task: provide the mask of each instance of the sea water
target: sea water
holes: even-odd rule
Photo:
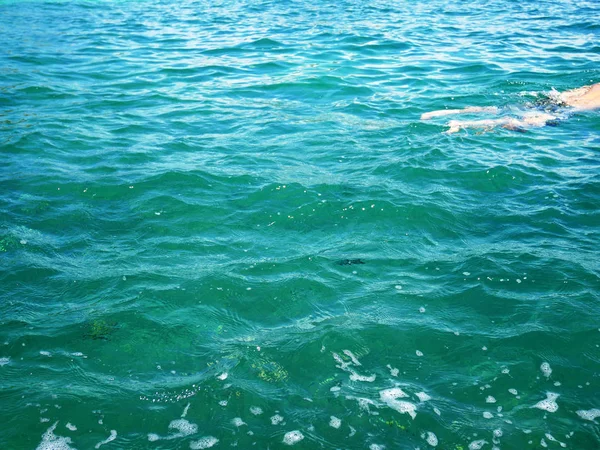
[[[521,133],[498,128],[445,133],[447,118],[420,121],[420,115],[431,110],[494,105],[510,116],[552,93],[600,81],[600,3],[593,1],[315,1],[269,0],[1,1],[0,13],[0,449],[260,448],[451,449],[598,448],[600,345],[600,236],[600,115],[596,112],[572,114],[557,127],[534,128]]]

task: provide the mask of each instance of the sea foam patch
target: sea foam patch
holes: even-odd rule
[[[192,441],[190,444],[190,449],[195,450],[200,450],[210,448],[217,444],[219,441],[218,439],[212,436],[205,436],[207,437],[203,437],[196,441]]]
[[[381,401],[391,408],[403,414],[409,414],[413,420],[416,416],[416,406],[412,403],[397,399],[408,397],[406,393],[399,388],[391,388],[379,392]]]
[[[553,413],[558,410],[558,405],[556,401],[559,396],[559,394],[548,392],[545,400],[540,401],[533,406],[533,408],[537,408],[543,410]]]
[[[593,421],[598,417],[600,417],[600,409],[592,408],[594,409],[586,410],[580,410],[576,411],[577,415],[583,419],[586,420]]]
[[[285,434],[283,439],[283,443],[287,445],[293,445],[299,442],[304,439],[304,435],[298,430],[294,430],[289,432]]]
[[[36,449],[37,450],[76,450],[68,444],[73,443],[69,437],[64,437],[55,435],[54,432],[59,422],[58,421],[51,425],[47,430],[42,436],[42,440]]]

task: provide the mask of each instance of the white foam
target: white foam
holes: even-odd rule
[[[434,433],[429,431],[427,432],[426,433],[426,440],[428,444],[434,447],[436,447],[438,444],[438,439]]]
[[[219,441],[218,439],[212,436],[205,436],[207,437],[203,437],[196,441],[192,441],[190,444],[190,449],[194,450],[198,450],[210,448],[217,444]]]
[[[334,428],[337,429],[339,429],[341,425],[342,421],[338,418],[334,416],[330,416],[330,420],[329,425]]]
[[[168,427],[170,430],[174,429],[178,431],[178,433],[169,436],[164,439],[168,440],[188,436],[194,434],[198,431],[198,426],[182,418],[183,419],[172,420]]]
[[[223,407],[226,407],[228,404],[228,400],[221,400],[220,402],[219,400],[219,405]]]
[[[1,358],[0,359],[0,367],[1,367],[10,363],[10,358],[8,357],[3,357]]]
[[[390,371],[390,375],[394,377],[397,377],[399,373],[399,369],[395,368],[388,364],[387,367]]]
[[[494,438],[498,438],[502,437],[503,433],[501,429],[497,429],[493,431],[493,434]]]
[[[72,443],[71,439],[67,437],[58,436],[53,433],[58,424],[58,420],[50,427],[47,430],[42,436],[42,440],[38,446],[36,450],[73,450],[75,449],[68,444]]]
[[[546,399],[539,402],[532,407],[547,411],[552,413],[558,411],[558,406],[555,400],[559,397],[559,394],[548,392]]]
[[[277,414],[270,418],[272,425],[277,425],[281,423],[284,419],[281,415]]]
[[[300,441],[304,439],[304,435],[299,431],[298,430],[294,430],[289,432],[285,434],[283,439],[283,443],[287,445],[293,445]]]
[[[435,407],[433,409],[435,413],[439,416],[441,416],[441,413],[439,409]]]
[[[385,446],[376,444],[372,444],[369,446],[369,450],[384,450],[385,448]]]
[[[100,442],[95,445],[95,449],[97,449],[101,447],[102,445],[106,444],[115,440],[117,436],[117,431],[115,430],[111,430],[110,432],[110,436],[106,439],[105,440]]]
[[[148,436],[148,441],[153,442],[158,441],[160,438],[161,437],[157,434],[153,433],[149,433]]]
[[[548,362],[543,362],[540,367],[540,369],[542,372],[544,376],[548,378],[552,374],[552,370]]]
[[[492,396],[488,396],[486,399],[486,403],[496,403],[496,399]]]
[[[247,424],[241,419],[242,418],[237,417],[233,419],[232,419],[231,423],[235,426],[238,427],[240,427]]]
[[[389,407],[403,414],[409,414],[413,420],[416,416],[416,406],[409,402],[398,400],[397,399],[409,396],[405,393],[399,388],[392,388],[386,390],[380,391],[380,399]]]
[[[349,437],[353,437],[356,433],[356,429],[353,427],[349,425],[350,433],[348,436]]]
[[[468,447],[469,449],[470,450],[478,450],[482,448],[486,443],[487,445],[487,441],[483,440],[478,440],[471,442]]]
[[[415,394],[421,402],[425,402],[431,400],[431,397],[427,394],[424,392],[419,392]]]
[[[187,414],[190,406],[192,404],[188,403],[184,409],[184,410],[181,416],[182,418],[186,417]]]
[[[600,417],[600,409],[592,408],[594,409],[586,410],[579,410],[576,412],[578,416],[585,420],[593,421],[598,417]]]
[[[518,396],[518,391],[516,389],[512,388],[507,390],[509,391],[508,392],[516,396],[517,394]]]
[[[218,379],[223,381],[227,379],[228,378],[228,374],[229,373],[225,372],[216,377],[218,378]]]
[[[39,351],[40,355],[50,357],[52,356],[50,352],[46,351]]]
[[[76,431],[77,429],[77,427],[76,426],[71,424],[72,423],[68,423],[64,426],[68,429],[72,431]]]
[[[371,382],[375,381],[376,377],[376,375],[375,374],[368,376],[361,375],[352,370],[349,370],[351,374],[349,378],[353,381]]]
[[[343,353],[349,357],[350,357],[352,361],[356,366],[360,366],[361,364],[353,353],[349,350],[343,350]]]
[[[420,350],[416,350],[416,355],[420,357],[424,355],[423,354]]]
[[[489,419],[493,418],[493,414],[489,412],[485,411],[487,412],[483,412],[483,417],[487,419]]]
[[[257,406],[251,406],[250,408],[250,412],[254,415],[259,415],[263,414],[263,409]]]

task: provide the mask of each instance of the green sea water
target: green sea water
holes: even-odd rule
[[[573,113],[557,127],[532,128],[523,134],[499,128],[445,134],[447,119],[419,120],[424,111],[471,106],[500,106],[508,116],[548,94],[600,81],[600,4],[596,1],[339,1],[293,0],[0,1],[0,449],[280,449],[445,449],[600,449],[600,145],[600,113]]]

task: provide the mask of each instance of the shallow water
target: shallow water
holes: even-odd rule
[[[473,105],[524,106],[554,88],[562,90],[600,81],[600,3],[547,1],[415,2],[182,1],[80,2],[0,1],[0,283],[0,448],[271,448],[426,449],[558,448],[593,449],[600,447],[599,345],[600,116],[596,113],[577,114],[558,126],[518,133],[502,130],[444,134],[446,120],[419,121],[424,111]]]

